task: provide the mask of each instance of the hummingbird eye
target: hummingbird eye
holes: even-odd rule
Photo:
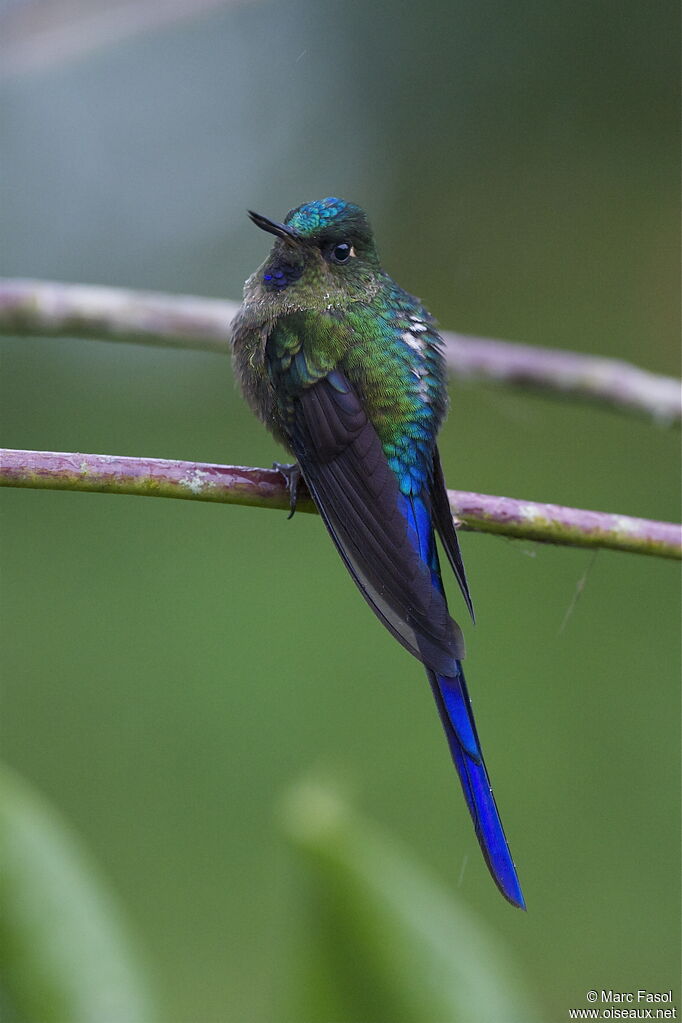
[[[344,241],[333,246],[330,251],[330,255],[331,261],[340,264],[346,263],[352,255],[354,255],[353,249],[350,243]]]

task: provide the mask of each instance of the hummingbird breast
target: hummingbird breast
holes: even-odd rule
[[[235,378],[250,408],[284,447],[289,451],[290,447],[284,427],[279,414],[277,397],[267,370],[265,353],[268,337],[271,331],[271,324],[265,317],[255,318],[253,308],[243,304],[232,323],[232,365]]]
[[[252,410],[288,449],[288,419],[296,391],[309,386],[336,367],[342,370],[357,393],[376,432],[403,494],[421,493],[431,470],[436,436],[447,407],[442,342],[427,310],[386,276],[382,288],[367,302],[352,302],[344,306],[286,312],[278,316],[272,306],[253,301],[244,303],[233,324],[233,364],[236,378]]]

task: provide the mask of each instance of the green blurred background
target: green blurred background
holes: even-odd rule
[[[679,597],[677,565],[659,559],[537,546],[470,534],[462,541],[479,619],[468,634],[469,676],[488,763],[528,902],[528,915],[512,911],[495,891],[478,851],[425,682],[416,664],[384,633],[359,597],[318,520],[246,509],[84,494],[3,492],[3,758],[61,810],[112,882],[146,956],[168,1023],[279,1019],[288,963],[307,954],[295,861],[274,812],[283,795],[302,775],[346,786],[365,815],[398,839],[511,954],[545,1021],[563,1020],[590,988],[667,990],[677,984],[679,953]],[[211,3],[161,19],[165,4],[138,4],[150,17],[130,26],[130,7],[92,4],[54,3],[51,24],[21,22],[22,5],[8,5],[0,91],[1,273],[239,298],[243,280],[266,254],[267,241],[245,218],[246,207],[277,217],[308,199],[340,194],[369,209],[387,269],[452,329],[625,358],[658,372],[678,373],[678,16],[676,4],[537,2],[314,3]],[[3,441],[4,445],[268,465],[282,454],[242,404],[223,356],[99,342],[8,339],[3,342]],[[671,520],[679,518],[678,433],[604,411],[451,381],[452,410],[440,440],[450,486]],[[587,568],[586,589],[562,632],[562,619]]]

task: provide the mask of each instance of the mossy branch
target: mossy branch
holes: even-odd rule
[[[284,510],[288,508],[288,492],[282,475],[276,470],[193,462],[105,455],[0,449],[0,486],[178,498]],[[574,547],[604,548],[676,559],[682,558],[682,528],[676,524],[496,496],[450,490],[450,505],[458,528]],[[313,503],[302,484],[298,507],[301,512],[314,512]]]
[[[230,324],[238,305],[234,302],[87,285],[0,278],[0,334],[19,335],[81,337],[227,352],[230,339]],[[448,367],[457,377],[475,379],[510,387],[535,389],[550,396],[589,401],[624,412],[642,415],[664,425],[679,424],[682,418],[682,393],[679,380],[649,372],[618,360],[443,331]]]

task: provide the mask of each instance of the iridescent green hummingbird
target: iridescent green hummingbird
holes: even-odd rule
[[[417,299],[404,291],[382,270],[366,213],[358,206],[334,197],[299,205],[280,223],[250,211],[252,222],[276,238],[267,260],[245,283],[244,299],[233,325],[233,362],[238,381],[251,408],[297,461],[288,471],[293,514],[300,472],[342,559],[366,601],[393,636],[424,665],[485,860],[500,891],[514,906],[526,907],[491,788],[480,745],[461,663],[464,653],[463,633],[448,613],[434,534],[438,534],[472,617],[472,605],[435,440],[447,408],[444,358],[434,320]]]

